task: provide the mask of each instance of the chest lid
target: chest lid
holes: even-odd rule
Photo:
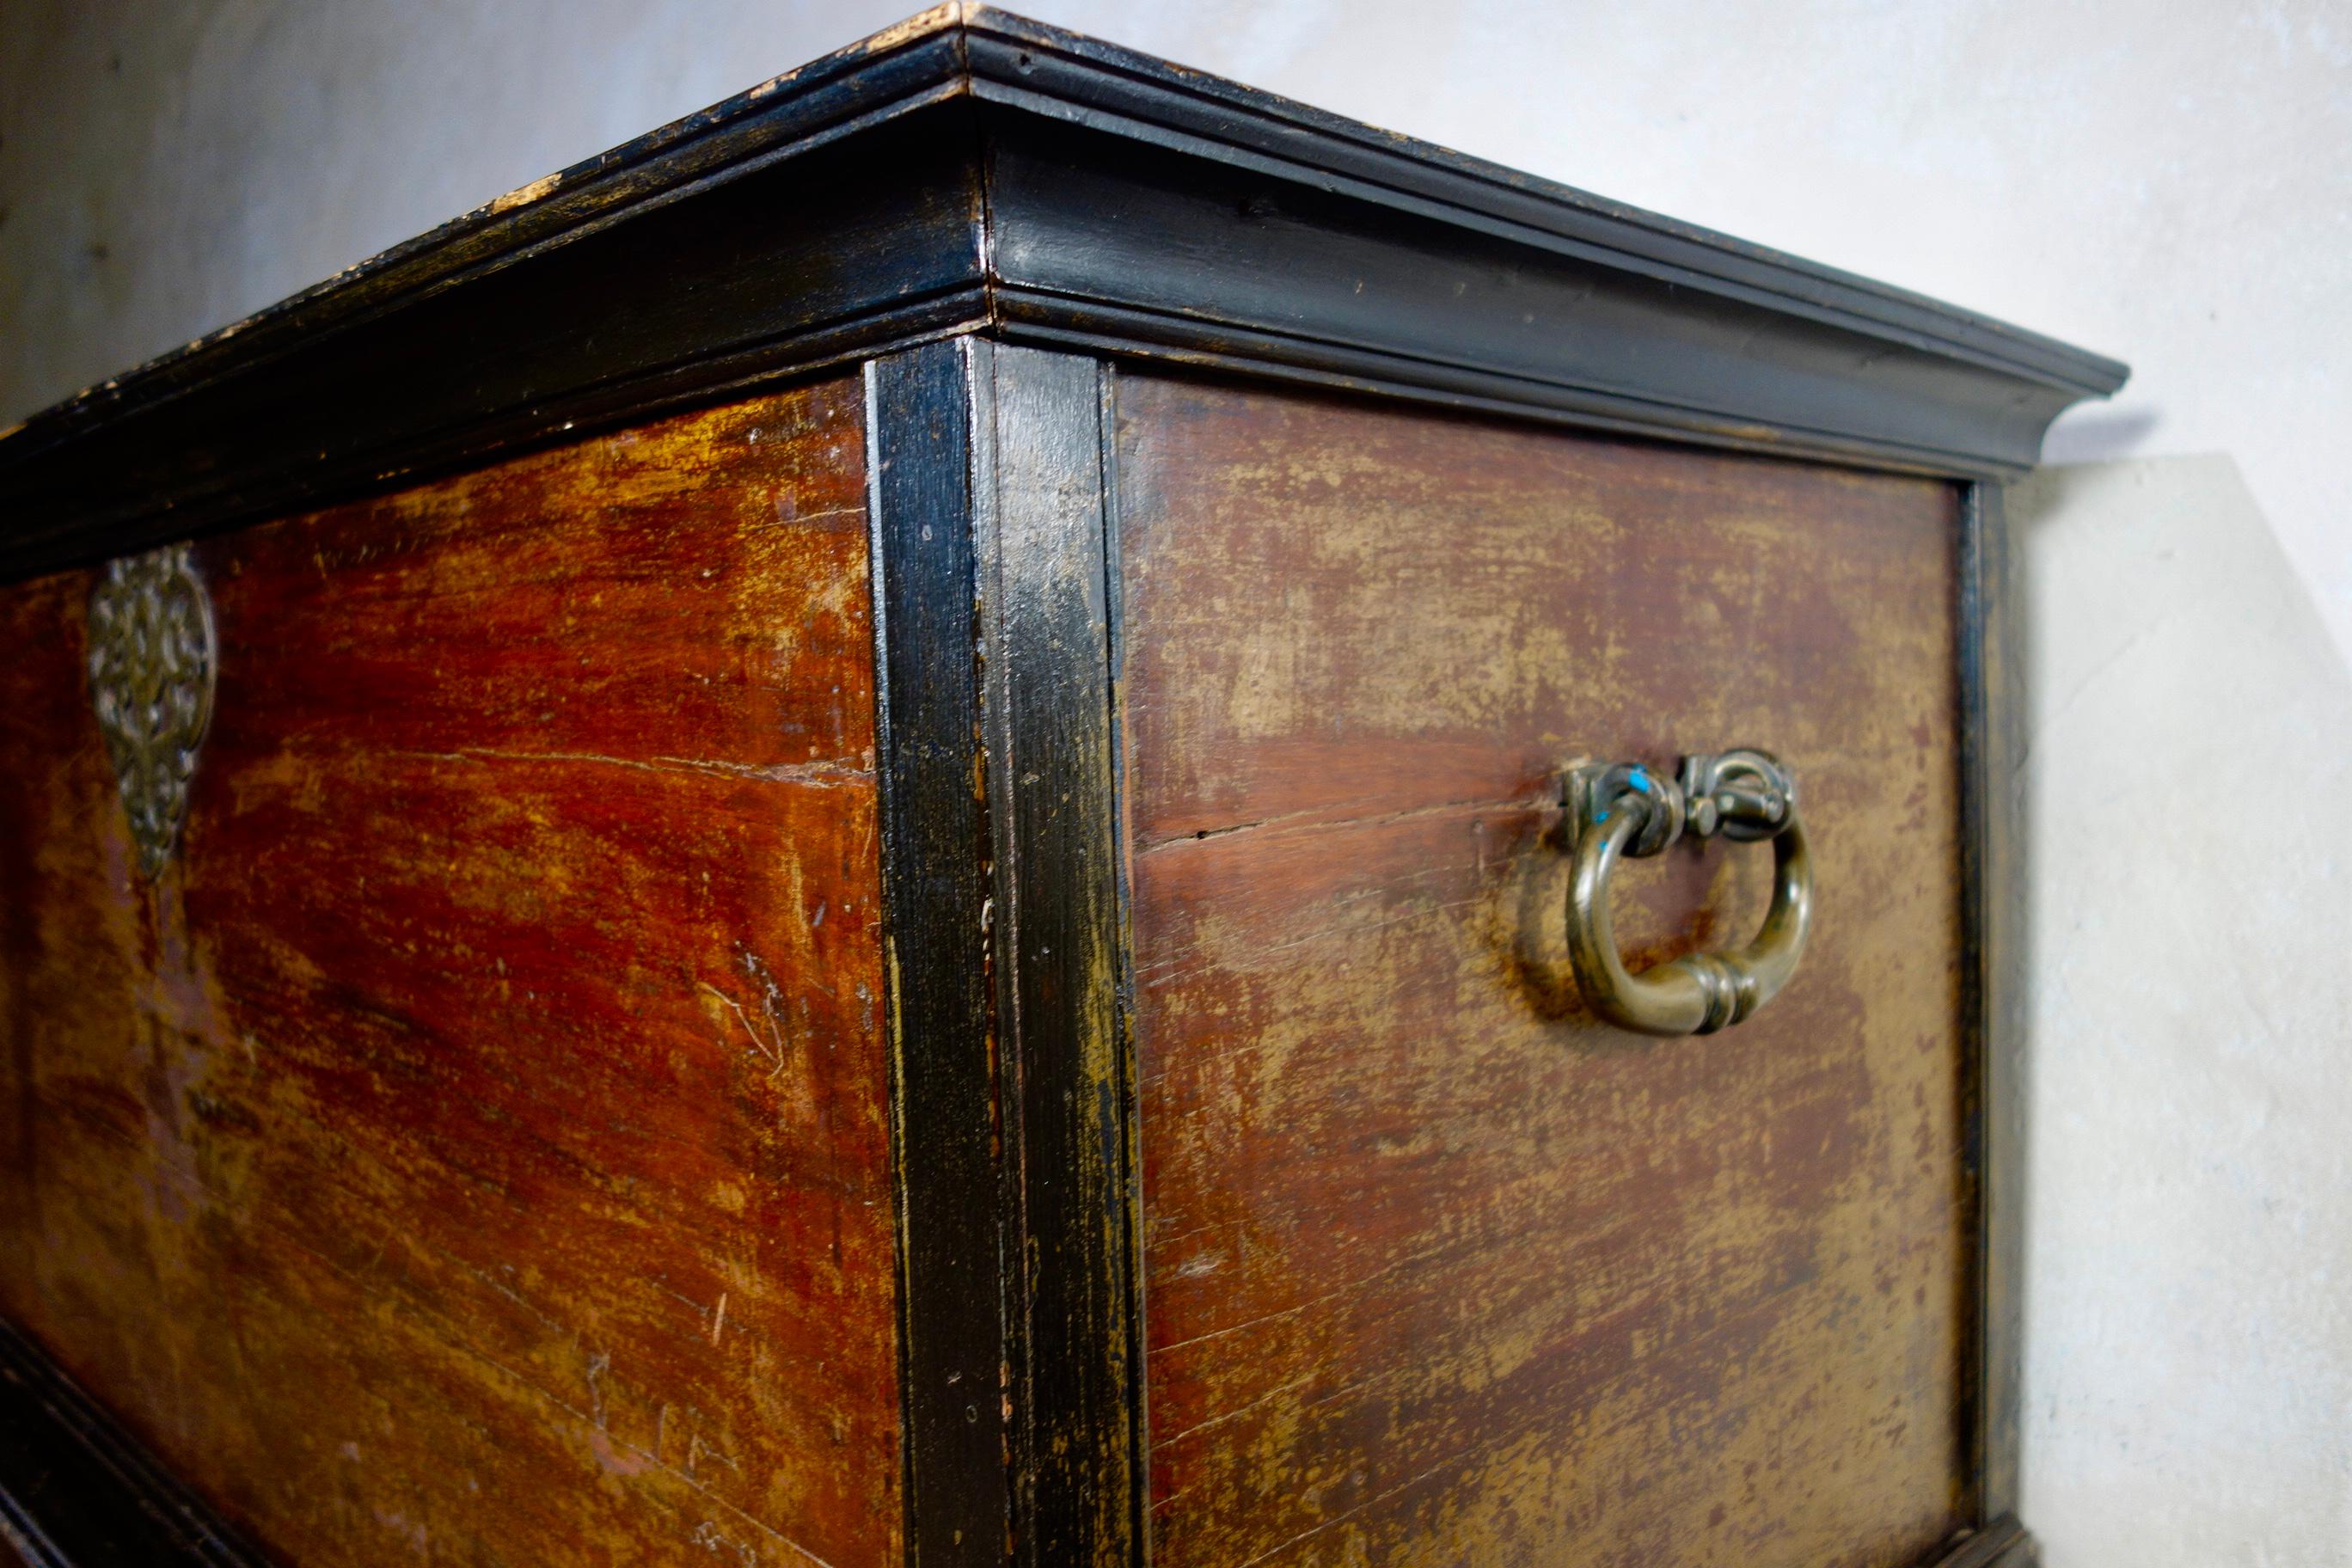
[[[1201,365],[1557,421],[1928,472],[2000,478],[2032,466],[2045,426],[2070,402],[2116,389],[2123,365],[1983,317],[1000,12],[952,3],[515,193],[0,434],[0,576],[85,563],[776,381],[951,332]]]

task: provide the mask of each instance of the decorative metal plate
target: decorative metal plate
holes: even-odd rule
[[[152,879],[166,864],[181,833],[198,749],[211,715],[215,673],[215,636],[210,601],[192,565],[189,546],[184,543],[111,562],[90,596],[89,675],[95,712],[106,740],[143,875]]]

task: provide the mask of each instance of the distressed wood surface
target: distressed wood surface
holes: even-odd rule
[[[1930,1560],[1968,1522],[1973,1211],[1965,1167],[1954,490],[1948,485],[1496,426],[1139,374],[1118,380],[1117,440],[1124,645],[1119,670],[1141,1118],[1151,1545],[1156,1568],[1354,1563],[1887,1568]],[[1798,975],[1755,1019],[1721,1037],[1660,1041],[1617,1034],[1590,1018],[1569,981],[1559,925],[1566,862],[1550,842],[1558,766],[1580,752],[1656,761],[1741,743],[1776,750],[1799,777],[1820,883],[1816,933]],[[1617,905],[1631,963],[1743,940],[1769,900],[1769,854],[1720,844],[1633,866]]]
[[[976,604],[979,592],[976,512],[990,489],[974,468],[985,443],[985,400],[974,371],[989,346],[962,338],[879,359],[867,365],[877,610],[883,620],[882,752],[887,946],[898,1127],[908,1521],[908,1558],[920,1568],[1003,1563],[1013,1530],[1008,1458],[1007,1321],[1013,1297],[998,1034],[990,962],[992,889]]]
[[[985,347],[995,502],[986,510],[982,572],[990,738],[989,795],[997,875],[992,911],[1000,1032],[1010,1069],[1008,1127],[1018,1185],[1024,1307],[1013,1346],[1016,1561],[1029,1568],[1126,1568],[1134,1563],[1138,1462],[1134,1419],[1130,1092],[1117,994],[1119,944],[1102,437],[1104,366],[1090,359],[1002,345]]]
[[[41,578],[0,595],[0,1306],[268,1551],[307,1564],[887,1563],[899,1559],[897,1346],[880,962],[871,637],[859,394],[841,382],[699,414],[204,544],[196,552],[219,616],[220,689],[179,856],[156,884],[142,884],[83,681],[85,574]]]

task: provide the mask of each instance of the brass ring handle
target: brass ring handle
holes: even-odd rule
[[[1792,777],[1769,753],[1751,750],[1685,758],[1674,783],[1633,763],[1578,765],[1568,774],[1568,828],[1576,856],[1566,905],[1570,959],[1579,986],[1598,1016],[1624,1028],[1663,1037],[1711,1033],[1745,1020],[1773,997],[1794,973],[1809,935],[1813,904],[1812,869]],[[1621,858],[1656,854],[1684,834],[1752,841],[1769,837],[1775,848],[1775,883],[1772,905],[1757,937],[1737,952],[1690,954],[1635,976],[1626,969],[1616,947],[1608,894],[1610,879]]]

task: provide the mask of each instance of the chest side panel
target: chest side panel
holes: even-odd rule
[[[1122,724],[1141,1126],[1150,1534],[1157,1567],[1351,1563],[1890,1568],[1924,1560],[1963,1521],[1972,1231],[1965,1147],[1954,493],[1950,487],[1133,375],[1117,390]],[[1714,1037],[1650,1040],[1597,1024],[1567,973],[1556,802],[1559,764],[1580,753],[1653,762],[1745,744],[1776,751],[1798,776],[1820,887],[1813,941],[1793,982],[1750,1022]],[[1618,892],[1618,932],[1633,966],[1746,941],[1769,900],[1769,852],[1714,843],[1631,866]]]
[[[143,881],[83,678],[89,573],[58,574],[0,591],[0,871],[9,890],[0,920],[0,1306],[268,1549],[307,1564],[898,1561],[896,1340],[879,943],[871,640],[860,399],[855,382],[806,388],[608,437],[196,546],[217,619],[219,688],[177,856]]]

